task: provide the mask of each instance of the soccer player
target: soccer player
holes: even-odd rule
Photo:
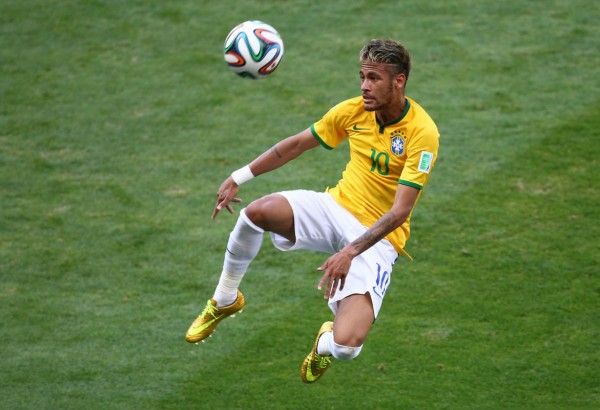
[[[337,185],[325,192],[298,190],[273,193],[254,201],[242,210],[227,243],[223,269],[213,296],[186,333],[186,340],[191,343],[199,342],[209,336],[220,321],[241,310],[246,302],[238,288],[249,265],[259,252],[264,232],[269,232],[274,246],[283,251],[302,249],[322,251],[331,254],[318,269],[323,273],[318,285],[335,316],[334,321],[322,323],[314,345],[302,364],[301,379],[307,383],[316,382],[328,369],[333,358],[344,361],[357,357],[381,307],[386,290],[390,283],[392,268],[399,254],[411,258],[403,249],[410,233],[410,215],[429,178],[437,158],[439,135],[436,125],[422,107],[404,94],[411,67],[410,55],[405,47],[396,41],[375,39],[368,42],[360,52],[360,74],[361,95],[339,103],[309,128],[276,144],[249,164],[233,172],[219,187],[213,218],[224,208],[233,213],[232,203],[241,202],[237,195],[239,186],[255,177],[280,167],[318,145],[330,150],[349,139],[350,159]]]

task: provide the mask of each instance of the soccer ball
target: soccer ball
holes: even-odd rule
[[[264,78],[273,72],[278,66],[282,58],[284,51],[284,44],[278,32],[271,26],[263,22],[255,20],[242,23],[232,29],[225,40],[224,49],[224,54],[225,60],[231,69],[236,73],[244,78],[259,79]]]

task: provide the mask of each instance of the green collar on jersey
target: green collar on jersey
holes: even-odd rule
[[[403,111],[400,116],[396,119],[390,122],[382,124],[380,122],[376,117],[377,124],[379,125],[379,133],[382,134],[384,133],[384,127],[396,124],[402,120],[406,115],[407,114],[410,107],[410,101],[407,99],[405,99],[406,103],[405,109]]]

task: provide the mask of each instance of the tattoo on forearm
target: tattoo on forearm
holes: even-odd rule
[[[277,156],[278,158],[282,158],[284,156],[278,151],[277,146],[273,146],[271,149],[271,152]]]
[[[397,227],[396,217],[390,213],[386,213],[360,237],[355,240],[351,244],[357,252],[361,253],[372,246],[383,238]]]

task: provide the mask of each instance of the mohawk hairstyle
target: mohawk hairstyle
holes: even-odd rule
[[[390,65],[394,66],[395,74],[404,74],[408,80],[411,67],[411,60],[409,52],[403,45],[396,41],[389,39],[385,40],[377,39],[372,39],[361,49],[359,56],[361,63],[366,62],[390,64]]]

